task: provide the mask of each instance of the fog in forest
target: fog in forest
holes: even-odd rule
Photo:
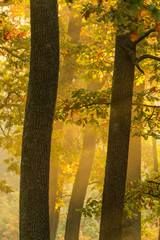
[[[132,28],[123,33],[126,37],[128,33],[131,44],[138,39],[150,27],[147,17],[142,21],[144,15],[150,16],[152,10],[144,5],[137,7],[137,0],[134,6],[128,1],[127,9],[133,18],[139,16],[139,20],[142,25],[139,30],[134,21],[124,17],[119,6],[116,1],[110,1],[106,9],[106,2],[98,3],[91,1],[93,5],[87,5],[87,1],[83,2],[60,1],[58,7],[60,52],[59,56],[60,60],[57,97],[52,128],[49,179],[49,214],[50,240],[98,240],[100,235],[101,214],[107,154],[109,145],[113,152],[120,140],[125,146],[124,131],[120,137],[118,130],[115,144],[111,144],[109,133],[119,128],[118,123],[114,123],[111,130],[110,117],[112,113],[116,116],[115,109],[119,105],[122,111],[126,108],[127,100],[113,102],[113,112],[110,113],[112,101],[112,81],[117,77],[116,73],[117,69],[115,61],[115,51],[123,51],[124,57],[128,49],[122,46],[115,48],[116,36],[120,36],[116,33],[118,26],[128,26]],[[159,34],[160,30],[159,21],[155,20],[153,15],[153,31],[150,31],[152,35],[146,34],[146,40],[138,45],[137,55],[139,56],[139,63],[136,57],[134,78],[129,143],[127,171],[125,185],[125,191],[122,224],[122,240],[160,240],[159,208],[160,182],[159,166],[160,162],[159,101]],[[2,25],[2,30],[0,44],[0,65],[1,69],[0,82],[0,203],[0,240],[19,240],[19,203],[20,181],[20,170],[23,130],[30,64],[31,35],[30,26],[30,5],[28,1],[0,1],[0,21]],[[140,57],[145,54],[156,55],[157,59],[149,57],[139,66]],[[125,150],[122,146],[118,153],[114,164],[118,164]],[[123,122],[123,113],[119,115],[120,126]],[[29,145],[34,144],[34,139],[30,139]],[[109,11],[109,20],[104,20]],[[122,75],[130,69],[123,69]],[[43,141],[40,137],[40,143],[43,148]],[[119,20],[118,15],[125,19]],[[129,26],[125,21],[131,21]],[[33,186],[37,184],[35,179]],[[112,184],[113,190],[116,185]],[[121,85],[118,91],[121,92]],[[29,171],[33,171],[28,166]],[[43,136],[43,128],[41,132]]]

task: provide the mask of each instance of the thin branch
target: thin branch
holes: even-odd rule
[[[135,64],[135,65],[140,72],[145,75],[144,71],[141,69],[137,61]]]
[[[17,103],[8,103],[8,101],[11,95],[14,94],[18,96],[20,98],[22,99],[20,100],[24,100],[22,98],[18,93],[14,92],[10,91],[12,92],[9,92],[7,96],[4,100],[4,103],[2,104],[0,104],[0,109],[3,109],[5,107],[18,107],[21,105]]]
[[[138,38],[134,43],[136,45],[143,40],[153,32],[157,32],[156,31],[153,27],[153,29],[151,29],[148,31],[143,35]]]
[[[143,106],[147,107],[156,108],[160,108],[160,106],[158,105],[151,105],[143,104]],[[135,105],[137,104],[132,104]]]
[[[155,60],[160,61],[160,57],[158,57],[148,54],[144,54],[146,55],[143,55],[138,58],[137,59],[137,63],[138,63],[147,58],[149,58]]]
[[[0,124],[0,129],[5,137],[7,137],[7,135],[1,125]]]
[[[96,182],[92,182],[87,185],[97,184],[99,183],[99,184],[102,182],[94,181]]]
[[[156,184],[160,185],[160,182],[157,182],[149,180],[146,182]]]
[[[19,59],[24,62],[27,61],[25,59],[19,56],[14,53],[13,52],[13,51],[5,47],[2,47],[0,48],[6,51],[14,57]]]

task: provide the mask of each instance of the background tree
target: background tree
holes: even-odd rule
[[[73,144],[74,138],[72,132],[66,131],[66,129],[63,122],[57,121],[55,125],[54,131],[57,131],[57,136],[53,136],[53,140],[52,142],[53,148],[50,169],[50,227],[51,231],[50,232],[51,240],[54,240],[56,237],[60,213],[60,203],[58,209],[57,207],[59,198],[60,200],[63,193],[63,189],[62,183],[63,182],[59,183],[59,176],[63,171],[61,168],[61,161],[59,158],[59,154],[57,154],[56,146],[56,141],[59,135],[63,133],[63,135],[68,145],[64,151],[70,151],[70,146],[74,147]],[[73,8],[73,5],[70,9],[68,6],[63,6],[65,10],[64,18],[69,15],[67,36],[66,37],[66,43],[70,48],[70,52],[67,57],[64,57],[61,64],[62,66],[60,70],[59,82],[58,91],[58,98],[64,97],[69,95],[69,90],[73,89],[72,83],[76,69],[76,57],[74,54],[74,50],[72,50],[72,45],[77,47],[79,43],[80,38],[81,24],[82,19],[80,13]],[[64,27],[64,23],[61,21],[60,27]],[[58,143],[64,146],[66,143]],[[60,39],[62,42],[63,34]],[[64,44],[64,41],[61,43]]]

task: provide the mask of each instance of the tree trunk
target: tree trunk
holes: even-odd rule
[[[128,183],[133,180],[137,181],[141,179],[141,137],[130,137],[130,142],[129,155],[127,173],[127,183]],[[137,211],[134,211],[134,212],[137,216],[137,218],[128,219],[124,219],[123,232],[123,236],[124,234],[123,240],[141,240],[141,213]]]
[[[57,231],[58,227],[59,216],[59,212],[55,210],[56,198],[56,193],[58,189],[57,183],[58,179],[57,180],[58,176],[57,172],[59,171],[59,167],[53,165],[55,164],[52,162],[56,159],[53,159],[53,161],[51,160],[50,169],[50,188],[49,186],[50,191],[49,198],[50,218],[50,238],[51,240],[55,240],[56,238]],[[74,76],[75,68],[75,61],[71,62],[72,61],[67,61],[68,57],[64,62],[62,70],[60,75],[58,91],[58,95],[68,97],[68,91],[66,90],[70,90],[72,85],[72,81]],[[70,15],[68,27],[68,34],[71,39],[71,43],[77,44],[80,39],[81,24],[82,20],[80,13],[77,13],[77,11],[73,9],[72,9],[70,13]],[[61,122],[57,122],[56,124],[58,128],[57,130],[63,129],[63,125],[65,125]],[[78,14],[79,15],[75,17],[74,13]],[[60,211],[60,207],[58,210]]]
[[[30,74],[27,99],[25,115],[22,150],[21,174],[20,189],[20,240],[50,240],[49,225],[49,209],[48,202],[49,196],[48,192],[49,186],[49,168],[50,150],[53,118],[57,92],[59,61],[59,39],[58,20],[57,5],[56,1],[48,0],[35,0],[31,2],[31,51]]]
[[[157,146],[156,139],[152,137],[152,143],[153,149],[153,153],[154,167],[154,171],[156,172],[160,171],[157,169],[159,168],[158,165],[157,151]]]
[[[103,196],[102,205],[102,211],[100,229],[100,240],[121,240],[122,230],[122,224],[124,201],[125,188],[127,168],[128,155],[129,141],[131,120],[132,98],[134,75],[134,71],[135,67],[129,55],[130,51],[131,52],[135,53],[135,47],[133,43],[132,43],[128,34],[121,35],[119,33],[116,37],[115,59],[112,90],[111,109],[109,129],[108,147],[105,176]]]
[[[80,226],[81,214],[77,209],[79,209],[83,207],[83,205],[89,180],[90,175],[94,158],[96,142],[96,138],[95,134],[91,132],[91,127],[87,126],[86,129],[83,142],[83,146],[82,153],[78,169],[76,175],[74,184],[70,201],[68,213],[67,218],[65,234],[65,240],[78,240],[79,238],[79,230]]]
[[[159,171],[158,161],[157,154],[157,144],[156,139],[152,137],[152,143],[153,149],[153,153],[154,167],[154,171],[158,173]],[[160,240],[160,218],[159,221],[159,229],[158,240]]]
[[[81,213],[75,210],[83,207],[83,205],[87,189],[93,163],[94,159],[96,143],[96,135],[91,131],[93,131],[91,127],[87,126],[85,130],[82,153],[78,168],[77,173],[75,177],[75,181],[73,187],[72,193],[69,205],[69,207],[66,224],[65,236],[65,240],[78,240],[79,238],[79,234],[81,217]],[[94,91],[98,89],[101,89],[105,82],[106,81],[101,81],[103,82],[92,82],[88,85],[87,89]],[[78,196],[77,194],[78,191]]]

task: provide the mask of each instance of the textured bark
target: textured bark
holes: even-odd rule
[[[31,2],[31,50],[30,73],[26,106],[24,126],[22,150],[21,172],[20,191],[20,240],[50,240],[49,225],[49,209],[48,202],[49,196],[48,192],[49,186],[49,170],[50,148],[52,129],[53,117],[57,91],[59,60],[59,39],[58,20],[57,5],[56,1],[48,0],[35,0]]]
[[[116,35],[116,41],[115,56],[114,69],[112,90],[111,109],[109,128],[108,147],[105,177],[103,194],[102,207],[102,211],[100,229],[100,240],[121,240],[122,230],[122,222],[124,202],[125,186],[126,180],[127,166],[128,156],[129,140],[131,119],[132,99],[133,86],[134,76],[134,71],[135,67],[129,55],[128,49],[131,51],[135,52],[135,47],[127,34],[125,35]]]
[[[50,218],[50,238],[51,240],[55,240],[58,228],[59,216],[59,212],[55,211],[56,197],[56,193],[58,189],[57,182],[59,167],[54,166],[54,158],[53,160],[50,167],[50,191],[49,198]],[[72,86],[72,81],[74,76],[75,68],[75,61],[73,61],[72,56],[71,54],[71,59],[68,63],[68,58],[65,59],[62,70],[60,75],[58,91],[58,95],[68,97],[68,91],[71,90]],[[77,13],[76,10],[72,9],[70,13],[70,15],[68,27],[68,34],[71,39],[71,43],[77,44],[80,39],[80,35],[82,19],[80,14]],[[63,124],[62,122],[58,122],[56,124],[57,126],[57,130],[62,130],[63,128]],[[74,17],[76,12],[79,16]],[[58,210],[60,211],[60,207]]]
[[[67,218],[65,234],[65,240],[78,240],[79,238],[79,229],[80,227],[81,213],[75,209],[81,209],[83,206],[84,201],[88,184],[91,171],[94,158],[96,142],[96,138],[95,134],[91,132],[91,128],[88,126],[87,128],[86,126],[86,131],[84,136],[82,153],[78,169],[76,175],[74,184],[70,201],[68,213]]]

